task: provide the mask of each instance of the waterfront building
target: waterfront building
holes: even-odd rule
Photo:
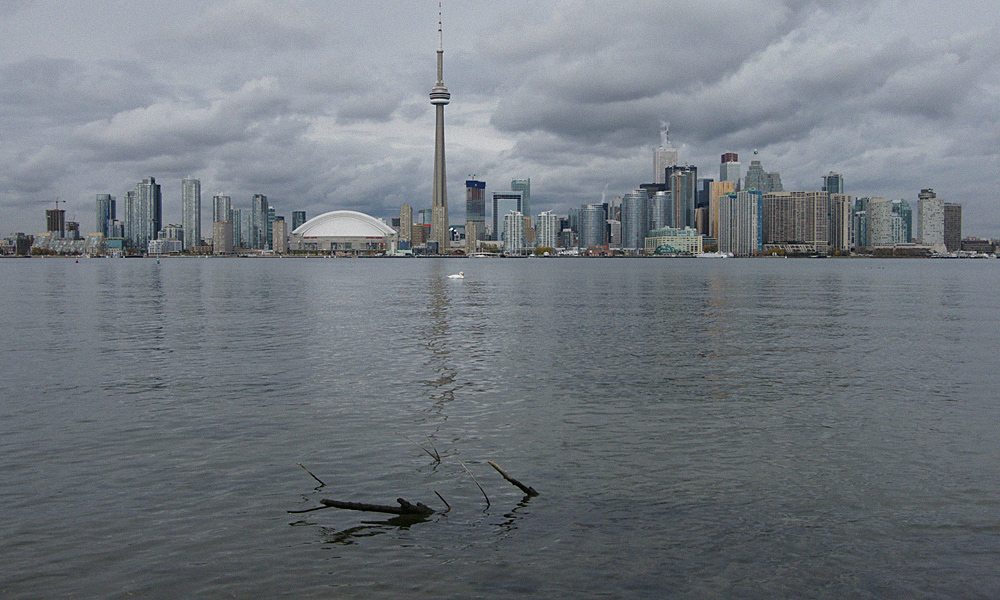
[[[587,205],[582,205],[579,212],[580,229],[578,237],[579,247],[585,249],[593,247],[605,246],[608,244],[606,223],[607,219],[606,214],[606,209],[604,204],[589,204]]]
[[[179,254],[183,249],[183,243],[177,239],[154,239],[148,241],[145,248],[147,253],[151,255],[174,254]]]
[[[288,250],[288,228],[283,216],[276,216],[272,226],[272,248],[276,254],[287,254]]]
[[[430,102],[435,108],[435,149],[433,179],[432,216],[430,241],[437,242],[438,253],[446,253],[450,247],[449,221],[446,188],[447,184],[445,160],[445,144],[444,107],[450,102],[450,93],[443,83],[443,30],[441,21],[439,17],[439,47],[437,51],[437,81],[430,93]]]
[[[687,227],[682,229],[667,227],[650,231],[648,236],[644,238],[643,245],[639,248],[647,254],[653,254],[659,249],[665,249],[668,254],[699,254],[703,252],[704,246],[704,237],[693,228]]]
[[[944,210],[943,235],[945,245],[948,252],[956,252],[961,250],[962,230],[962,216],[961,212],[962,206],[958,203],[944,203]]]
[[[245,237],[244,223],[242,215],[242,209],[234,208],[230,211],[233,231],[232,235],[234,248],[246,248]]]
[[[193,177],[189,177],[182,180],[181,184],[182,226],[184,231],[183,238],[183,244],[184,250],[189,250],[194,247],[201,244],[201,193],[200,180]],[[231,218],[227,214],[227,219]]]
[[[485,240],[486,218],[485,182],[473,179],[466,181],[466,253],[472,253],[476,251],[478,241]]]
[[[266,195],[260,194],[254,194],[251,200],[250,217],[250,248],[259,250],[267,248],[267,237],[268,209],[269,207]]]
[[[413,236],[412,237],[414,223],[413,218],[413,210],[408,204],[404,203],[400,209],[400,223],[398,237],[399,241],[404,243],[407,247],[404,249],[409,249],[409,244],[412,242]],[[299,228],[294,227],[293,233]]]
[[[511,211],[504,215],[503,224],[504,231],[503,236],[503,247],[505,252],[513,254],[522,254],[524,250],[524,222],[523,215],[519,212],[515,211]]]
[[[830,209],[828,241],[831,253],[836,252],[849,252],[852,245],[851,235],[852,219],[853,197],[842,193],[829,194]]]
[[[867,217],[867,248],[874,248],[894,245],[892,210],[891,202],[881,197],[868,198],[866,213]]]
[[[687,166],[671,167],[666,168],[667,177],[674,204],[674,218],[673,223],[676,228],[695,227],[695,210],[697,203],[697,167],[686,165]]]
[[[736,192],[736,187],[740,178],[734,179],[724,179],[718,182],[712,182],[709,187],[708,210],[708,235],[712,238],[718,239],[719,235],[719,201],[722,196],[727,196]],[[731,153],[723,156],[724,161],[727,156],[737,157]]]
[[[213,223],[231,221],[232,217],[231,208],[232,210],[231,197],[227,195],[215,195],[213,198]]]
[[[661,190],[655,192],[649,200],[650,204],[650,225],[651,229],[659,229],[673,225],[674,209],[672,193],[668,190]]]
[[[398,238],[397,232],[385,223],[371,216],[356,211],[340,210],[322,214],[310,219],[290,233],[289,251],[331,252],[355,254],[394,252]],[[418,227],[413,227],[414,238],[416,238]],[[421,225],[420,230],[426,229]]]
[[[867,224],[867,206],[870,198],[865,197],[856,199],[854,205],[852,212],[851,243],[854,248],[866,248],[868,243]]]
[[[913,243],[912,212],[911,204],[904,199],[893,201],[892,206],[893,213],[900,217],[902,230],[901,235],[902,239],[902,243]]]
[[[550,211],[546,211],[538,215],[536,227],[536,247],[555,248],[559,246],[559,236],[561,220],[559,216]]]
[[[829,248],[827,236],[829,232],[828,219],[828,193],[820,191],[801,191],[785,192],[781,191],[763,194],[764,236],[764,245],[768,244],[825,255]]]
[[[606,221],[607,239],[609,248],[622,248],[623,238],[623,232],[622,221],[615,219],[607,219]]]
[[[522,210],[523,206],[523,199],[522,192],[506,191],[495,191],[491,193],[492,203],[492,216],[493,236],[494,240],[500,241],[504,240],[503,229],[505,222],[502,218],[512,211],[524,214]]]
[[[182,242],[182,246],[184,242],[184,227],[180,224],[169,224],[157,233],[157,239],[174,239]]]
[[[115,198],[109,194],[96,194],[96,214],[95,231],[107,237],[112,237],[112,225],[116,218],[116,202]]]
[[[944,200],[937,197],[933,189],[926,188],[921,190],[918,196],[918,243],[931,247],[936,252],[942,252],[946,250],[944,242]]]
[[[642,250],[645,246],[645,239],[648,233],[648,198],[644,188],[627,193],[622,199],[621,216],[621,248],[625,250]]]
[[[522,200],[521,203],[522,207],[521,211],[523,215],[527,216],[531,214],[530,178],[525,178],[521,179],[515,179],[511,181],[510,189],[514,192],[521,192],[522,196]]]
[[[273,225],[277,217],[276,212],[274,207],[269,205],[267,211],[266,238],[266,249],[274,249],[273,234]]]
[[[306,212],[301,210],[292,211],[291,216],[291,230],[293,231],[306,222]]]
[[[232,254],[234,250],[234,237],[233,233],[234,229],[231,221],[227,220],[223,221],[215,221],[213,224],[213,234],[212,245],[213,254],[220,255],[225,255]]]
[[[128,241],[132,248],[143,251],[147,250],[149,241],[154,240],[161,228],[162,216],[162,198],[160,185],[156,183],[154,177],[147,177],[138,183],[135,189],[130,191],[126,197],[126,212],[125,216],[126,234]]]
[[[764,236],[763,227],[763,194],[756,190],[743,190],[719,197],[719,230],[718,241],[719,251],[731,253],[735,256],[750,256],[763,249]]]
[[[654,183],[662,184],[667,182],[667,169],[678,165],[678,151],[671,144],[669,137],[669,122],[661,121],[660,130],[661,144],[654,152]]]
[[[741,166],[737,153],[729,152],[721,155],[720,170],[720,175],[719,182],[728,182],[733,183],[734,187],[731,193],[735,192],[735,185],[741,180]]]

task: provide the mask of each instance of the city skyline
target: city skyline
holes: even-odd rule
[[[780,173],[785,190],[819,190],[825,173],[842,173],[848,194],[914,201],[919,190],[933,187],[941,198],[963,204],[964,229],[969,235],[1000,237],[992,177],[1000,169],[993,115],[1000,104],[992,24],[988,14],[926,2],[872,2],[850,7],[836,3],[762,2],[744,6],[690,6],[628,2],[605,6],[525,2],[476,7],[444,6],[449,32],[448,188],[456,199],[471,173],[497,191],[513,178],[533,178],[532,214],[599,202],[602,190],[619,197],[652,180],[650,164],[665,119],[680,163],[696,165],[700,175],[716,178],[719,154],[737,152],[746,171],[754,149],[768,171]],[[299,2],[280,8],[244,0],[229,2],[183,2],[170,10],[144,6],[128,17],[105,5],[82,10],[35,1],[0,7],[0,23],[19,43],[0,51],[1,105],[5,129],[0,170],[0,234],[41,231],[45,210],[58,196],[71,219],[90,230],[95,194],[112,194],[122,204],[125,192],[150,175],[162,185],[163,223],[181,223],[181,180],[191,175],[201,181],[203,202],[220,190],[244,208],[255,193],[265,194],[282,215],[298,209],[313,215],[336,209],[358,210],[389,220],[405,202],[418,210],[431,207],[434,115],[425,95],[437,43],[437,2],[408,5],[388,16],[365,4]],[[388,29],[398,34],[391,45],[373,33]],[[180,27],[168,12],[193,15]]]

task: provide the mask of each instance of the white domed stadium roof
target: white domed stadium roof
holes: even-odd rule
[[[378,219],[357,211],[340,210],[322,214],[308,220],[292,232],[295,235],[311,238],[318,237],[348,237],[357,238],[361,237],[374,238],[386,237],[396,233],[393,229]]]

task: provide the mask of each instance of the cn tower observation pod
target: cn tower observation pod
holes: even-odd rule
[[[356,211],[342,210],[324,213],[310,219],[290,233],[289,251],[353,253],[351,254],[389,252],[395,250],[397,235],[394,229],[376,218]]]

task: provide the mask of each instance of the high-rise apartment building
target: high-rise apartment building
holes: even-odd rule
[[[829,174],[823,176],[822,190],[830,194],[845,194],[843,177],[839,174],[831,171]]]
[[[486,182],[471,179],[466,181],[466,240],[467,252],[476,252],[476,242],[485,239],[486,206],[485,193]]]
[[[721,155],[719,182],[731,182],[735,185],[741,180],[741,166],[737,153],[729,152]]]
[[[233,229],[233,241],[234,247],[245,248],[245,231],[243,225],[242,210],[237,208],[232,208],[230,212]]]
[[[691,166],[678,166],[676,167],[667,167],[666,172],[668,181],[674,204],[674,221],[673,226],[679,229],[696,226],[695,217],[695,210],[697,205],[698,187],[697,167]]]
[[[900,217],[901,227],[901,243],[913,243],[912,210],[911,205],[904,199],[892,201],[892,211]]]
[[[651,229],[660,229],[672,226],[674,217],[674,209],[672,193],[668,190],[660,190],[655,192],[649,199],[650,205],[650,225]]]
[[[287,224],[282,216],[276,216],[272,225],[272,249],[278,254],[287,254],[288,250],[288,231]]]
[[[266,244],[266,248],[270,250],[274,250],[273,225],[277,218],[276,211],[273,206],[268,206],[267,213],[267,222],[266,231],[267,235]]]
[[[130,192],[132,197],[126,197],[126,229],[128,233],[128,241],[132,248],[145,252],[148,247],[148,242],[156,239],[156,234],[160,231],[162,223],[162,198],[160,185],[156,183],[154,177],[147,177],[137,184],[136,188]]]
[[[268,207],[267,196],[262,194],[254,194],[251,200],[250,217],[250,236],[251,248],[256,249],[267,249]]]
[[[851,233],[852,222],[853,196],[837,193],[829,195],[829,230],[828,241],[831,253],[836,252],[849,252],[852,246]]]
[[[962,228],[962,205],[958,203],[944,203],[944,212],[943,234],[945,246],[948,252],[956,252],[961,250]]]
[[[828,216],[829,195],[825,192],[817,191],[796,191],[794,192],[772,192],[763,195],[763,207],[764,223],[763,232],[765,244],[790,245],[808,247],[809,251],[824,255],[828,253],[829,246],[827,237],[829,233]]]
[[[414,223],[413,218],[413,210],[408,204],[404,203],[400,209],[400,219],[399,242],[413,243],[413,227]]]
[[[109,194],[96,194],[96,213],[95,232],[103,235],[106,237],[112,237],[112,232],[113,224],[116,219],[116,201],[114,197]]]
[[[944,241],[944,200],[937,197],[933,189],[926,188],[921,190],[918,196],[918,240],[920,244],[932,247],[935,252],[943,252],[946,248]]]
[[[643,250],[645,246],[645,239],[649,231],[648,206],[648,198],[645,189],[639,189],[624,195],[622,199],[621,216],[621,225],[622,229],[621,248],[627,250]]]
[[[536,222],[536,247],[555,248],[559,246],[559,241],[558,237],[561,229],[561,221],[560,217],[550,211],[540,213]]]
[[[743,190],[738,192],[722,195],[718,199],[719,224],[718,229],[718,237],[719,251],[731,253],[735,256],[750,256],[763,249],[763,195],[758,190]]]
[[[579,212],[580,230],[578,238],[579,247],[584,249],[597,246],[606,246],[608,242],[607,239],[606,209],[604,204],[590,204],[588,205],[582,205]]]
[[[220,222],[231,222],[232,218],[232,210],[231,197],[227,195],[215,195],[213,198],[213,223]]]
[[[182,219],[181,224],[183,228],[183,250],[189,250],[201,243],[201,191],[200,180],[192,177],[182,179],[181,186]]]
[[[531,215],[530,178],[525,178],[523,179],[515,179],[511,181],[511,191],[517,192],[521,192],[522,196],[522,214],[526,216]]]
[[[878,197],[868,198],[866,213],[867,217],[867,242],[866,247],[873,249],[879,247],[891,246],[895,244],[894,238],[894,222],[891,202],[884,198]],[[898,224],[895,228],[898,231]]]
[[[503,237],[503,245],[504,249],[507,253],[518,254],[522,254],[524,250],[524,219],[522,213],[515,211],[510,211],[504,215],[503,224],[504,228]]]
[[[293,231],[303,224],[307,221],[306,212],[301,210],[292,211],[291,216],[291,231]]]
[[[53,238],[61,238],[65,237],[66,229],[65,210],[56,208],[58,209],[50,209],[46,210],[46,220],[47,232],[51,234]]]
[[[718,239],[719,235],[719,201],[720,197],[735,193],[739,178],[734,179],[724,179],[718,182],[712,182],[709,187],[708,210],[708,234],[711,238]]]
[[[678,162],[678,151],[671,144],[669,137],[669,122],[661,121],[660,132],[661,142],[659,147],[654,152],[654,183],[662,184],[667,182],[667,176],[666,169],[677,166]]]

